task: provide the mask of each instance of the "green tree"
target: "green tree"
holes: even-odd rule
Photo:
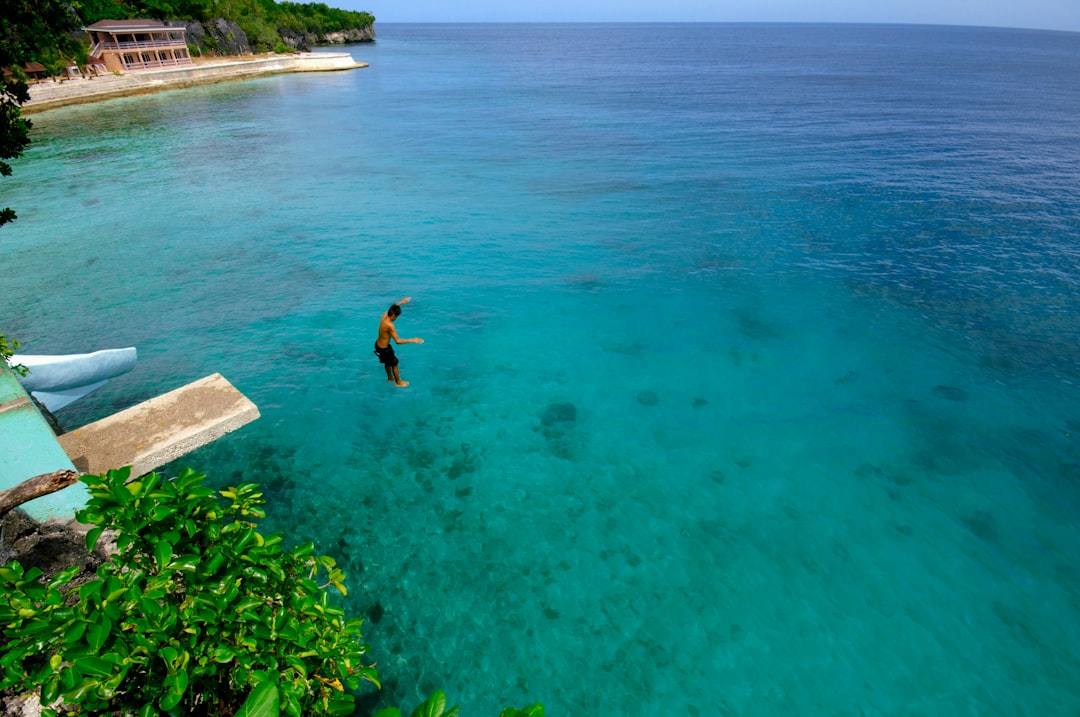
[[[130,10],[122,0],[77,0],[71,4],[76,10],[83,23],[88,25],[106,19],[123,19],[131,17]]]

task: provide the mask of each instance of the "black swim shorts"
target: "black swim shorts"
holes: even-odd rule
[[[377,344],[374,349],[374,352],[378,357],[381,363],[391,367],[398,366],[398,359],[395,354],[392,346],[389,345],[384,348],[380,348]]]

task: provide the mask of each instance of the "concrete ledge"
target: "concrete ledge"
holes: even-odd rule
[[[133,476],[145,474],[258,418],[259,414],[256,406],[218,373],[207,377],[60,436],[59,443],[79,472],[98,474],[131,464]]]
[[[29,397],[23,397],[18,399],[17,399],[0,404],[0,414],[30,406],[31,403]]]
[[[15,374],[0,362],[0,490],[11,489],[33,476],[74,467],[58,443],[55,435],[37,408],[30,400]],[[36,520],[43,521],[53,518],[67,519],[72,517],[77,509],[85,504],[88,495],[83,484],[77,484],[50,495],[40,497],[23,505],[22,509]]]
[[[93,79],[72,79],[61,83],[47,82],[30,86],[30,100],[22,105],[22,112],[26,114],[64,106],[188,87],[286,73],[339,71],[367,67],[367,63],[356,62],[348,52],[319,52],[261,56],[249,59],[202,63],[188,66],[97,77]]]

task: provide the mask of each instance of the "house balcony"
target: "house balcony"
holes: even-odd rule
[[[186,49],[187,46],[184,39],[163,39],[128,41],[102,42],[96,43],[90,54],[97,55],[104,51],[120,52],[125,51],[148,49]]]

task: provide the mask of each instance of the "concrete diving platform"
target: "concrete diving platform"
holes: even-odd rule
[[[131,465],[133,476],[145,474],[255,420],[260,415],[257,407],[221,375],[216,373],[204,378],[62,435],[56,439],[79,472],[97,474]]]

